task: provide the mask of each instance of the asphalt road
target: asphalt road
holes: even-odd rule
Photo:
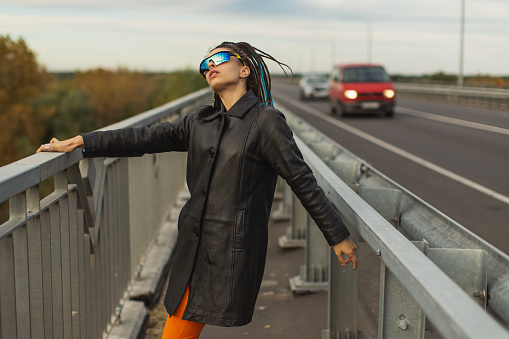
[[[505,253],[509,255],[509,112],[461,106],[416,99],[398,98],[394,118],[386,118],[376,114],[351,116],[342,118],[330,115],[328,102],[324,100],[302,101],[298,99],[298,85],[274,82],[272,91],[276,102],[302,118],[328,136],[422,199]],[[372,138],[367,138],[359,131],[367,133]]]

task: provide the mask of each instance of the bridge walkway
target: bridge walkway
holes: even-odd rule
[[[289,224],[289,221],[275,222],[271,220],[269,224],[269,239],[267,259],[265,273],[252,322],[245,326],[228,328],[213,326],[206,326],[199,339],[238,338],[270,338],[279,339],[292,338],[299,339],[320,338],[321,330],[327,328],[327,291],[304,294],[294,294],[290,289],[288,279],[299,274],[300,268],[305,259],[305,248],[281,249],[278,244],[278,238],[284,235]],[[362,331],[364,338],[376,338],[377,328],[376,320],[378,315],[378,290],[380,261],[366,243],[361,243],[358,250],[359,258],[359,274],[367,279],[359,279],[360,294],[359,299],[359,327]],[[162,333],[167,313],[161,301],[165,298],[163,293],[159,302],[153,309],[149,310],[149,324],[145,335],[145,339],[152,339],[161,338]],[[274,201],[273,212],[280,202]]]

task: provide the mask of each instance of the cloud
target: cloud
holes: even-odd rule
[[[247,41],[285,62],[291,63],[296,71],[316,69],[327,71],[334,62],[367,60],[368,32],[372,31],[372,60],[388,65],[388,69],[397,72],[427,72],[437,70],[456,71],[459,49],[459,2],[429,0],[425,3],[399,0],[366,0],[362,2],[350,0],[261,0],[257,1],[235,0],[200,1],[150,0],[142,2],[132,0],[118,1],[90,0],[75,2],[60,0],[0,0],[0,32],[25,37],[30,46],[38,53],[41,61],[51,69],[82,68],[98,65],[113,67],[120,65],[145,69],[173,69],[189,66],[193,68],[210,49],[222,41]],[[509,2],[493,0],[468,0],[466,10],[465,43],[465,66],[477,72],[509,73],[508,68],[498,55],[508,55],[509,48],[505,41],[509,31],[506,15],[509,11]],[[482,58],[475,48],[491,52]]]

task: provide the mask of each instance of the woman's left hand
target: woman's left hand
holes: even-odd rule
[[[340,263],[343,267],[350,262],[353,262],[353,270],[355,270],[357,266],[357,259],[355,255],[356,250],[356,246],[354,242],[349,238],[333,246],[335,253],[337,256]],[[343,258],[343,254],[347,255],[348,257],[346,260]]]

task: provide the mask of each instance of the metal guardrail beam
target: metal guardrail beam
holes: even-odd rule
[[[385,264],[406,288],[435,326],[446,338],[485,338],[488,333],[490,338],[509,338],[508,332],[486,313],[455,283],[406,238],[343,182],[303,141],[296,137],[297,142],[307,162],[313,170],[318,182],[330,200],[349,224],[353,225],[367,243],[376,251],[380,251],[381,257]]]
[[[487,88],[458,86],[442,85],[420,84],[402,83],[394,83],[397,94],[406,94],[410,95],[445,99],[451,102],[463,104],[508,110],[509,108],[509,89]]]
[[[361,187],[376,188],[395,189],[401,192],[396,221],[398,228],[408,236],[410,240],[419,241],[424,239],[429,242],[431,247],[444,248],[478,249],[486,251],[488,258],[488,293],[489,297],[488,307],[503,319],[505,323],[509,325],[509,256],[499,250],[442,213],[390,179],[361,159],[352,154],[324,135],[318,132],[286,110],[280,107],[287,117],[288,123],[297,135],[315,150],[319,144],[328,144],[333,146],[328,155],[319,157],[331,167],[335,164],[335,159],[341,159],[341,163],[357,163],[355,167],[360,169],[358,173],[354,175],[350,173],[342,173],[336,167],[333,171],[349,184],[359,185]]]
[[[491,88],[473,87],[442,85],[422,84],[400,83],[394,83],[395,89],[398,91],[405,91],[423,94],[457,95],[462,96],[479,97],[502,100],[509,100],[509,90],[505,89]]]

